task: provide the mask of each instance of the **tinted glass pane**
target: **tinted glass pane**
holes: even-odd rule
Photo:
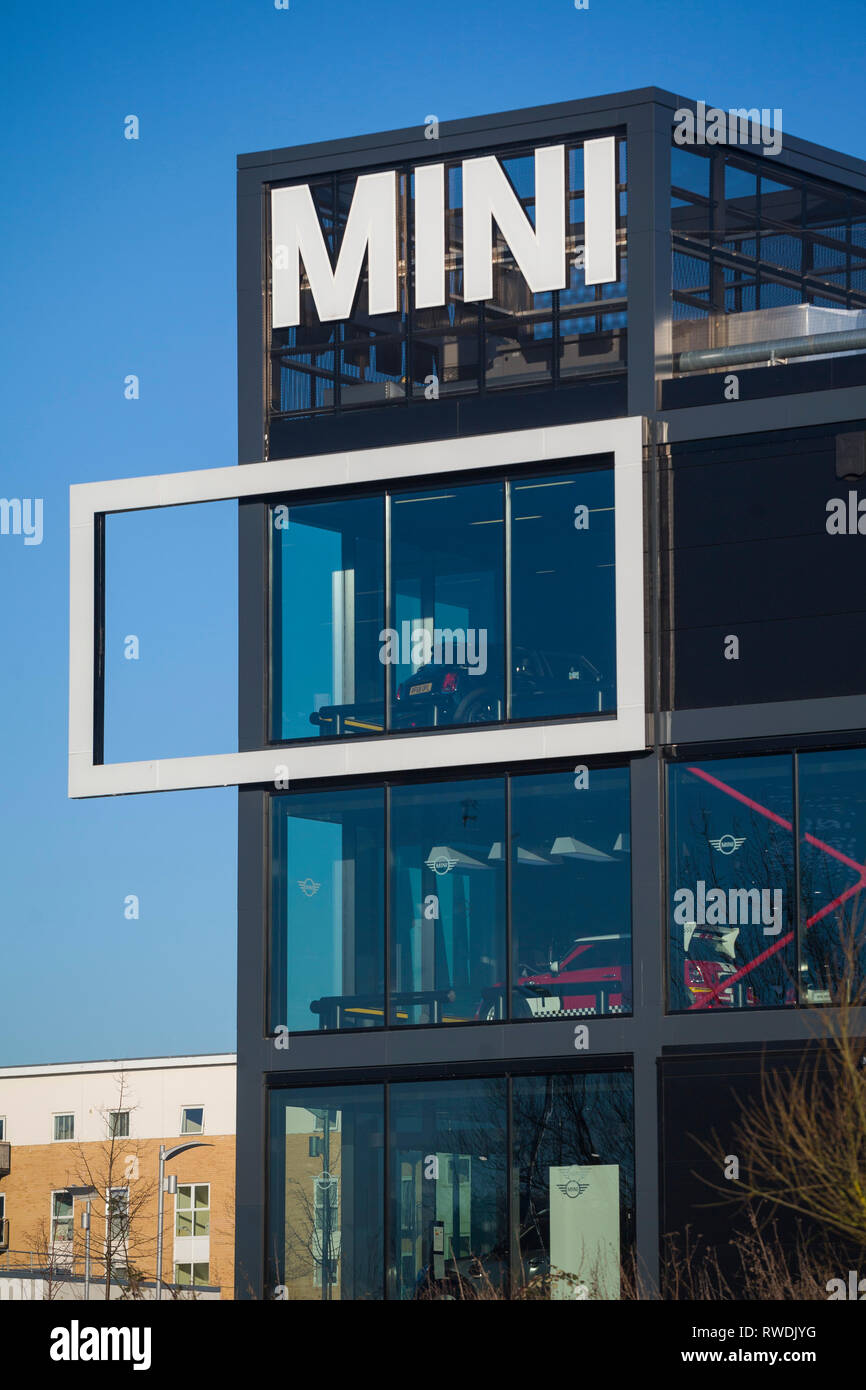
[[[670,1003],[673,1010],[718,1008],[777,1007],[794,1003],[792,759],[784,756],[677,765],[670,769],[669,825],[670,865]]]
[[[286,740],[324,736],[382,731],[384,724],[384,672],[379,656],[379,634],[384,622],[383,595],[383,499],[365,498],[320,504],[272,507],[275,610],[272,662],[273,678],[274,738]]]
[[[444,1023],[502,1016],[505,970],[505,804],[503,779],[393,788],[391,807],[391,1023],[398,1025]]]
[[[515,1077],[513,1084],[513,1167],[520,1176],[514,1211],[517,1258],[516,1280],[532,1296],[542,1298],[618,1298],[621,1287],[620,1270],[634,1236],[634,1160],[632,1078],[628,1073]]]
[[[271,1286],[284,1286],[289,1300],[377,1300],[383,1298],[383,1197],[384,1091],[382,1086],[273,1091],[270,1104],[269,1279]]]
[[[484,722],[501,718],[504,710],[503,652],[504,526],[504,496],[501,482],[468,487],[440,488],[435,491],[394,494],[391,507],[392,620],[395,629],[381,649],[392,678],[392,724],[399,729]]]
[[[455,1299],[476,1297],[487,1288],[499,1288],[506,1274],[508,1253],[506,1205],[506,1083],[504,1079],[395,1084],[390,1088],[390,1115],[391,1233],[389,1297],[400,1299]]]
[[[333,791],[273,798],[274,855],[271,1002],[272,1027],[287,1026],[288,1032],[378,1026],[384,1022],[384,934],[383,930],[384,794],[381,788],[355,792]]]
[[[594,769],[576,778],[573,772],[514,777],[511,781],[513,985],[512,1014],[516,1017],[562,1017],[630,1012],[632,1004],[631,943],[631,875],[628,772],[624,769]]]
[[[609,468],[512,483],[511,494],[512,716],[517,719],[595,713],[616,708],[616,675],[614,488],[613,470]]]
[[[866,635],[866,614],[858,526],[863,487],[837,477],[835,430],[823,427],[674,446],[673,620],[675,631],[675,708],[686,708],[855,694],[863,688],[862,646]],[[863,425],[837,427],[844,434]],[[739,641],[735,652],[729,638]]]
[[[866,749],[800,755],[799,762],[801,917],[801,1000],[811,1004],[864,1001],[864,976],[864,888],[866,884]]]

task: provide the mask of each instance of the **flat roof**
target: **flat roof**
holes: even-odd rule
[[[180,1056],[94,1060],[48,1064],[38,1064],[4,1067],[0,1067],[0,1078],[46,1076],[63,1074],[92,1073],[206,1066],[236,1065],[237,1053],[224,1054],[200,1054]]]

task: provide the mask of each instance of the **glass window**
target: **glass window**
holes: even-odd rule
[[[472,486],[443,487],[432,491],[394,494],[391,503],[391,619],[394,631],[386,635],[382,656],[392,680],[392,723],[397,730],[494,721],[504,717],[504,487],[499,482]]]
[[[204,1114],[203,1107],[185,1107],[182,1112],[181,1134],[191,1134],[203,1132],[203,1118]]]
[[[0,1142],[5,1141],[5,1117],[0,1116]]]
[[[209,1195],[209,1184],[186,1184],[178,1186],[175,1207],[175,1233],[177,1237],[204,1236],[209,1234],[210,1202]]]
[[[129,1111],[111,1111],[108,1115],[108,1129],[109,1137],[116,1138],[124,1138],[129,1137]]]
[[[384,791],[380,788],[357,791],[331,791],[276,797],[273,803],[274,851],[274,929],[272,935],[271,984],[272,1029],[287,1026],[288,1032],[382,1026],[384,1019]]]
[[[380,1300],[383,1296],[384,1087],[375,1085],[273,1091],[270,1100],[269,1283],[284,1288],[291,1300]]]
[[[180,1262],[175,1264],[175,1284],[181,1287],[194,1286],[205,1286],[209,1284],[209,1263],[205,1262],[201,1263]]]
[[[73,1198],[70,1192],[64,1191],[52,1192],[51,1242],[71,1242],[73,1238]]]
[[[447,1300],[508,1298],[510,1281],[521,1298],[619,1298],[621,1262],[628,1259],[634,1239],[634,1164],[632,1074],[572,1072],[551,1075],[456,1079],[273,1090],[270,1100],[268,1281],[280,1298],[307,1300]],[[508,1223],[508,1172],[511,1176],[511,1232]]]
[[[592,769],[566,773],[521,775],[511,778],[512,901],[513,981],[512,1016],[557,1017],[629,1013],[632,1007],[631,935],[631,873],[628,769]]]
[[[384,668],[380,658],[380,633],[384,624],[384,505],[382,496],[294,506],[276,505],[271,508],[275,602],[272,651],[274,738],[288,740],[359,733],[382,732],[384,725]]]
[[[616,656],[614,474],[612,467],[573,474],[513,481],[511,485],[512,718],[600,714],[616,709]]]
[[[801,1003],[814,1004],[837,1002],[864,1002],[864,913],[863,890],[866,885],[866,749],[801,754],[799,758],[800,840],[800,939]]]
[[[782,756],[733,759],[671,766],[669,786],[670,806],[670,1005],[674,1011],[714,1008],[778,1007],[794,1003],[795,991],[792,758]]]
[[[503,846],[505,839],[505,800],[503,779],[496,779],[394,787],[391,802],[391,1023],[399,1025],[457,1022],[500,1016],[505,977],[505,880]]]
[[[615,1299],[621,1295],[621,1264],[626,1263],[634,1237],[634,1156],[632,1078],[630,1073],[590,1074],[581,1073],[513,1078],[513,1169],[519,1176],[513,1211],[517,1260],[516,1281],[529,1297]]]
[[[75,1136],[74,1129],[74,1114],[56,1114],[53,1118],[53,1137],[55,1141],[66,1141],[73,1140]]]
[[[399,1299],[461,1299],[501,1288],[508,1272],[508,1247],[506,1202],[507,1095],[505,1078],[403,1083],[390,1087],[390,1113],[391,1233],[389,1297]]]

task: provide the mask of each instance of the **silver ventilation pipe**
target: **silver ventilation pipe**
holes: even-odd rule
[[[761,362],[774,363],[792,358],[866,350],[866,329],[852,330],[795,337],[715,348],[700,349],[682,352],[674,356],[675,369],[682,373]]]

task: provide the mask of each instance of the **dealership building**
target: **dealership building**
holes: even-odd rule
[[[731,113],[711,123],[704,105],[653,89],[242,156],[238,168],[239,466],[72,488],[71,795],[238,785],[239,922],[236,1273],[238,1296],[365,1300],[476,1296],[622,1297],[633,1262],[651,1284],[659,1278],[669,1236],[690,1226],[712,1243],[726,1238],[731,1213],[707,1208],[707,1182],[721,1175],[694,1135],[733,1136],[739,1094],[800,1050],[839,995],[843,936],[856,921],[866,862],[866,164]],[[112,512],[239,498],[239,744],[234,754],[106,764],[101,741],[104,523]]]

